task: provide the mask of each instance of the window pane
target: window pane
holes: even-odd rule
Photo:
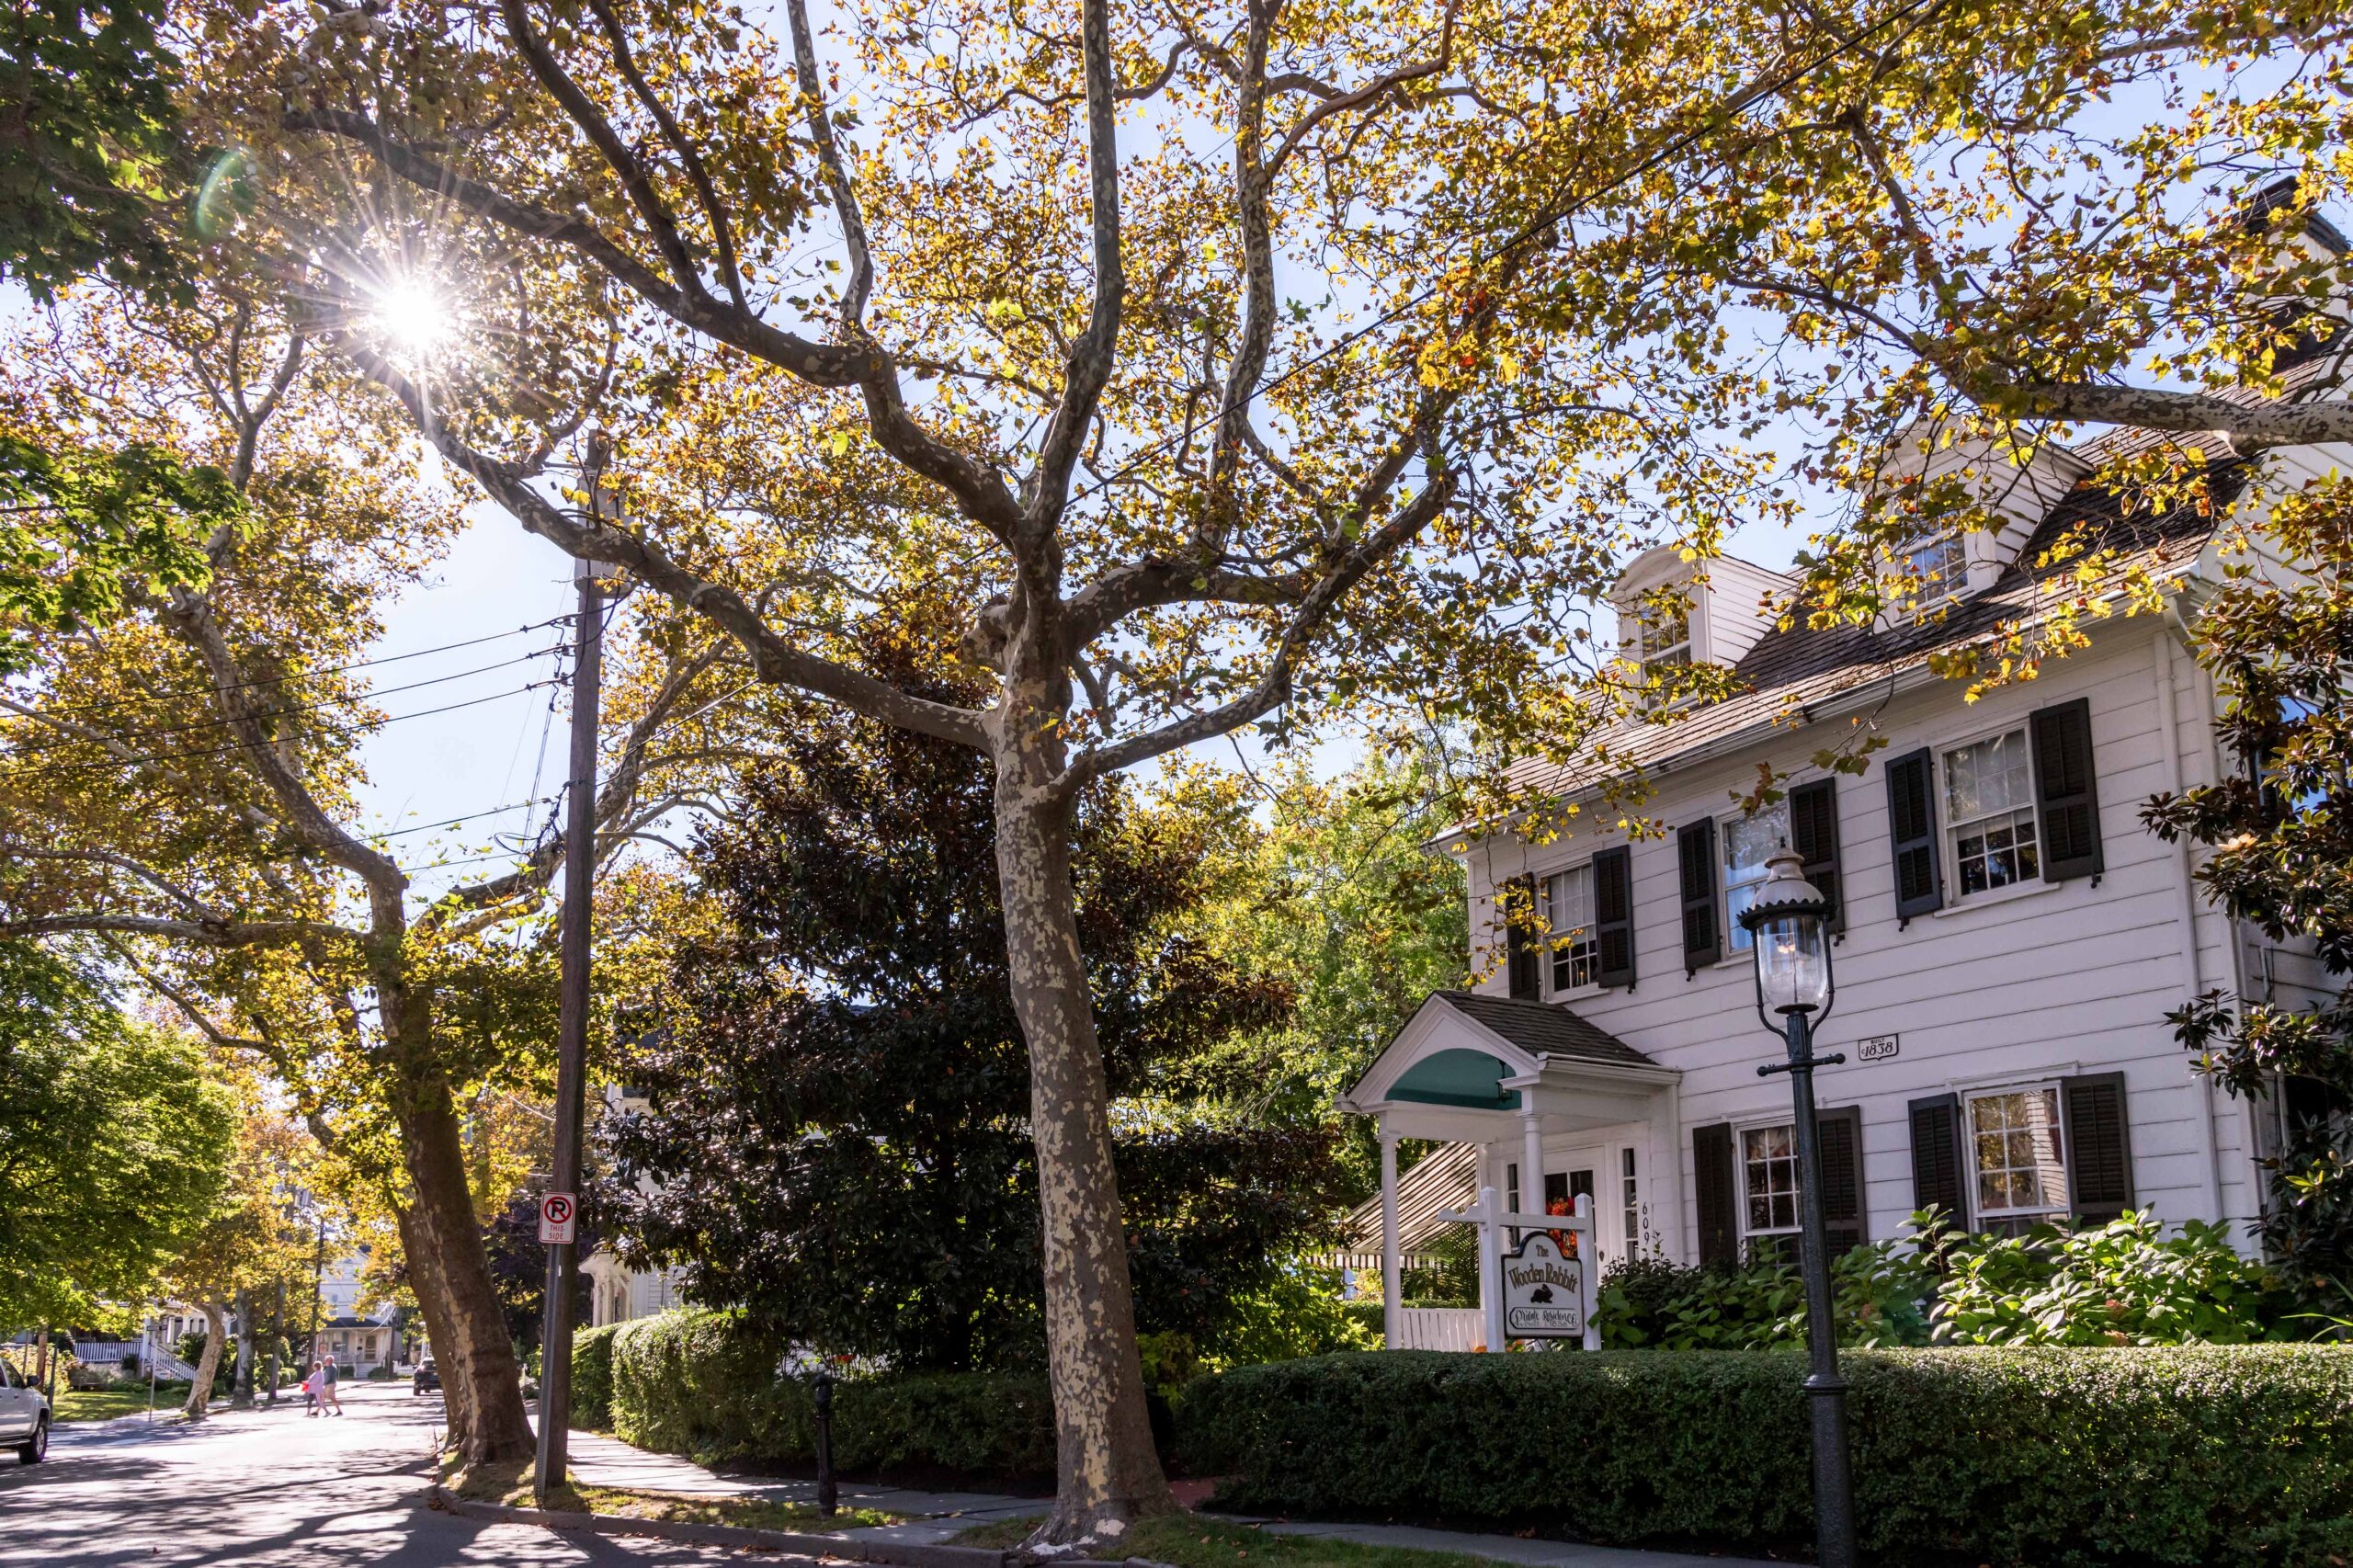
[[[1793,1229],[1797,1223],[1797,1175],[1790,1125],[1782,1125],[1745,1130],[1742,1134],[1745,1204],[1750,1233]]]
[[[1545,916],[1552,950],[1552,982],[1554,992],[1565,991],[1594,983],[1598,977],[1598,953],[1590,864],[1551,875],[1544,880]]]
[[[2063,1212],[2068,1202],[2058,1119],[2057,1089],[2045,1087],[1978,1096],[1969,1101],[1981,1214]]]
[[[1745,950],[1751,946],[1751,934],[1739,925],[1739,915],[1755,902],[1765,877],[1767,858],[1788,842],[1790,832],[1787,800],[1748,816],[1730,819],[1722,824],[1722,835],[1728,938],[1733,949]]]
[[[1963,538],[1958,531],[1917,543],[1905,551],[1904,563],[1906,574],[1915,579],[1911,591],[1922,603],[1933,603],[1959,592],[1965,584],[1966,559]]]

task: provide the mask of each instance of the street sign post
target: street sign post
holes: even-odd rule
[[[571,1244],[575,1239],[577,1205],[574,1194],[551,1191],[542,1197],[540,1207],[540,1241],[547,1244]]]

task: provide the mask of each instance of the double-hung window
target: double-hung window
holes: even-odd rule
[[[1743,1201],[1743,1233],[1752,1241],[1760,1237],[1795,1233],[1799,1228],[1799,1187],[1798,1165],[1791,1122],[1745,1128],[1738,1133]]]
[[[1752,935],[1740,924],[1740,914],[1754,903],[1766,878],[1768,858],[1790,841],[1790,823],[1787,799],[1748,815],[1725,819],[1721,833],[1726,934],[1731,949],[1746,951],[1752,945]]]
[[[1546,876],[1542,884],[1551,961],[1551,986],[1556,994],[1598,983],[1600,972],[1592,866],[1588,863]]]
[[[2069,1213],[2070,1200],[2061,1119],[2061,1094],[2056,1085],[2005,1088],[1969,1095],[1964,1101],[1976,1217],[1986,1228],[2014,1230]]]
[[[1967,564],[1964,535],[1957,529],[1915,541],[1903,551],[1904,574],[1910,579],[1909,595],[1913,602],[1923,608],[1936,607],[1958,596],[1965,586]]]
[[[1950,861],[1962,897],[2030,881],[2040,875],[2033,769],[2027,730],[2021,727],[1942,754],[1943,804]]]
[[[1690,608],[1684,589],[1661,590],[1645,602],[1645,616],[1640,633],[1643,670],[1646,678],[1666,675],[1691,663]]]

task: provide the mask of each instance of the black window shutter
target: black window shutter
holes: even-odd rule
[[[1897,914],[1900,923],[1942,907],[1942,897],[1934,793],[1935,771],[1933,752],[1925,747],[1885,764]]]
[[[2103,869],[2088,700],[2080,699],[2034,711],[2030,720],[2040,819],[2041,871],[2044,881],[2057,881],[2100,874]]]
[[[1526,925],[1534,911],[1534,880],[1531,875],[1511,879],[1502,891],[1498,904],[1507,945],[1507,973],[1509,995],[1516,999],[1541,1000],[1540,944]]]
[[[1958,1096],[1950,1093],[1910,1101],[1908,1107],[1915,1210],[1938,1209],[1954,1228],[1968,1229],[1967,1169],[1962,1159]]]
[[[1711,817],[1681,827],[1677,835],[1680,873],[1679,882],[1684,956],[1688,977],[1721,958],[1714,844],[1716,824]]]
[[[1701,1266],[1738,1262],[1737,1201],[1732,1127],[1728,1121],[1695,1127],[1692,1133],[1699,1237],[1699,1260]]]
[[[2111,1073],[2067,1078],[2061,1085],[2071,1210],[2080,1221],[2102,1224],[2135,1207],[2124,1074]]]
[[[1843,930],[1843,903],[1838,869],[1839,849],[1836,779],[1823,778],[1794,787],[1788,795],[1792,848],[1803,860],[1803,876],[1823,893],[1829,904],[1828,929]]]
[[[1865,1198],[1860,1107],[1848,1107],[1817,1112],[1817,1146],[1822,1173],[1824,1216],[1828,1256],[1834,1261],[1868,1239],[1867,1206]]]
[[[1631,988],[1635,982],[1630,846],[1621,846],[1597,852],[1592,861],[1598,983],[1604,986]]]

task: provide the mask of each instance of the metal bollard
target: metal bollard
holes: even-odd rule
[[[833,1465],[831,1439],[831,1407],[835,1381],[829,1371],[820,1369],[813,1380],[814,1437],[817,1471],[817,1510],[822,1517],[831,1518],[836,1512],[837,1492]]]

